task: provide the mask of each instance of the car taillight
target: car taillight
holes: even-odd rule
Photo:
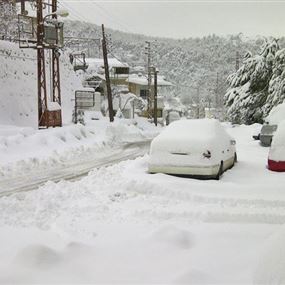
[[[207,159],[211,158],[211,153],[208,149],[207,151],[203,153],[204,158],[209,158]]]

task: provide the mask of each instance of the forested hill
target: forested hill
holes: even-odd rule
[[[263,38],[250,39],[246,38],[242,35],[233,35],[225,37],[213,35],[201,38],[192,38],[177,40],[173,39],[149,37],[142,35],[131,34],[107,29],[107,33],[111,34],[112,42],[112,53],[121,60],[126,62],[131,66],[140,65],[144,65],[146,61],[145,50],[145,40],[153,41],[153,59],[154,65],[158,66],[160,73],[165,75],[168,79],[176,85],[175,94],[180,96],[185,101],[187,98],[196,97],[198,85],[201,97],[213,96],[218,85],[219,94],[221,98],[225,93],[227,88],[226,79],[231,73],[235,72],[236,62],[236,52],[238,51],[241,57],[248,51],[257,53],[263,41]],[[94,24],[85,23],[77,21],[67,21],[65,24],[65,33],[70,36],[87,37],[101,37],[101,32],[100,27]]]

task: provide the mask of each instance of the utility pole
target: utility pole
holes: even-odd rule
[[[57,102],[60,106],[61,104],[61,94],[60,79],[59,62],[59,58],[60,54],[57,48],[53,48],[55,49],[52,49],[52,82],[52,101],[55,102]],[[56,13],[57,9],[57,0],[52,0],[52,13],[55,13]],[[54,19],[57,19],[57,15],[55,14],[51,17]],[[58,38],[56,44],[57,46],[58,44]]]
[[[29,0],[13,0],[17,3],[21,3],[21,11],[19,27],[20,27],[26,23],[33,32],[26,39],[27,32],[20,28],[19,29],[19,46],[23,48],[32,48],[37,50],[37,69],[38,117],[38,127],[51,127],[62,126],[61,103],[60,81],[59,64],[59,58],[60,54],[58,50],[63,42],[63,23],[59,23],[57,20],[57,14],[63,17],[68,16],[68,13],[63,11],[61,12],[57,10],[57,0],[40,0],[32,1],[36,9],[36,33],[34,33],[34,27],[32,18],[26,15],[25,2],[32,2]],[[50,65],[51,85],[49,92],[47,92],[45,51],[49,49],[51,56]],[[49,110],[49,102],[54,103],[55,101],[59,105],[53,104],[54,107]],[[48,17],[52,17],[53,19],[47,25]],[[52,13],[50,10],[51,7]]]
[[[110,80],[109,72],[108,57],[107,45],[106,41],[106,37],[103,23],[102,25],[102,45],[104,64],[105,72],[105,76],[107,89],[108,105],[110,122],[113,122],[114,120],[113,107],[112,96]]]
[[[148,41],[146,41],[147,46],[145,47],[146,51],[145,53],[147,56],[147,62],[148,82],[148,98],[147,96],[148,102],[148,116],[151,117],[151,109],[152,105],[151,103],[152,99],[151,92],[152,94],[151,85],[152,81],[151,68],[151,43]]]
[[[157,77],[158,71],[155,67],[154,70],[154,123],[156,127],[158,122],[157,113]]]
[[[25,8],[25,1],[23,0],[21,0],[21,13],[23,16],[26,12],[24,11],[26,11]]]
[[[37,71],[38,75],[38,110],[39,126],[45,126],[45,112],[47,109],[47,93],[46,84],[45,61],[44,38],[44,34],[43,11],[43,4],[42,0],[38,0],[36,8],[37,8],[37,63],[38,67]]]

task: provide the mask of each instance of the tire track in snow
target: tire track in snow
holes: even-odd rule
[[[228,197],[230,194],[226,197],[221,195],[215,196],[204,194],[200,194],[194,193],[188,190],[168,188],[159,186],[155,183],[147,181],[141,185],[136,185],[133,191],[138,194],[145,196],[150,205],[148,209],[135,209],[134,215],[147,217],[150,216],[159,220],[177,220],[200,221],[212,223],[257,223],[280,224],[285,223],[285,200],[279,200],[270,198],[262,199],[253,196],[249,197]],[[133,186],[136,183],[132,182]]]
[[[76,161],[65,166],[42,172],[41,171],[35,172],[29,176],[20,176],[0,181],[0,198],[9,195],[20,192],[35,190],[49,181],[57,182],[64,180],[75,181],[87,175],[92,169],[109,166],[122,161],[135,158],[144,155],[148,150],[150,142],[149,140],[145,141],[127,143],[123,146],[117,147],[110,151],[109,155],[99,158],[101,159],[96,158],[96,154],[90,154],[91,158],[87,161]]]

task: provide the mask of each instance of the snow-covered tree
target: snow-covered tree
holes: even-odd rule
[[[237,123],[243,123],[250,124],[256,122],[262,122],[264,115],[264,106],[267,100],[269,92],[269,88],[274,69],[276,69],[276,60],[279,49],[278,40],[273,39],[271,40],[265,40],[264,44],[262,45],[260,54],[254,56],[250,53],[247,53],[244,59],[243,64],[237,72],[229,76],[228,80],[230,87],[225,96],[225,104],[228,108],[228,112],[227,114],[230,121]]]
[[[4,39],[15,36],[17,32],[17,14],[16,7],[12,0],[0,0],[0,39],[4,38]]]
[[[263,109],[264,118],[265,117],[269,114],[270,110],[275,106],[283,102],[285,98],[285,49],[282,49],[275,53],[275,59],[272,71],[272,77],[269,83],[268,96]]]

